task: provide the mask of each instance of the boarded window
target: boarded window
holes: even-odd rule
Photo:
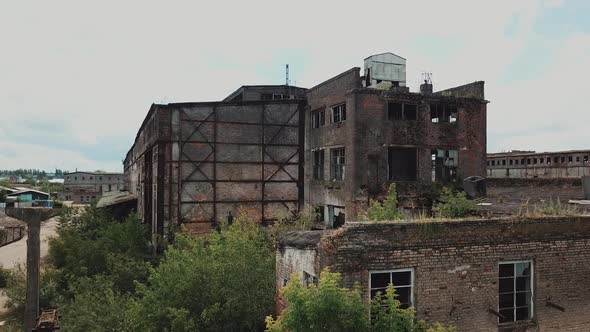
[[[388,120],[406,120],[413,121],[417,119],[417,105],[413,104],[407,104],[396,102],[389,102],[388,105]]]
[[[406,148],[390,147],[388,150],[388,170],[389,180],[398,181],[416,181],[417,175],[417,151],[413,148]]]

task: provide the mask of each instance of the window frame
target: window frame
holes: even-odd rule
[[[345,147],[338,147],[330,149],[330,180],[335,181],[344,181],[345,175],[346,156],[346,152]],[[339,173],[341,177],[337,178],[336,175],[336,166],[340,166],[341,170]],[[341,163],[334,163],[335,158],[343,158],[345,162]],[[343,151],[343,152],[342,156],[339,156],[335,157],[334,155],[336,151],[341,151],[339,150]]]
[[[524,259],[522,260],[515,260],[499,261],[497,265],[498,272],[497,275],[498,284],[497,299],[497,312],[500,313],[500,265],[504,265],[511,264],[513,265],[521,263],[528,263],[531,269],[530,274],[530,299],[529,316],[527,319],[519,320],[516,319],[516,297],[513,301],[514,307],[514,316],[512,321],[500,322],[501,317],[498,317],[498,325],[509,325],[521,322],[525,322],[533,320],[535,317],[535,278],[534,280],[535,272],[534,263],[532,259]],[[515,298],[517,293],[516,288],[516,275],[513,276],[514,282],[514,287],[513,292]]]
[[[346,103],[342,103],[331,106],[332,114],[332,123],[336,124],[337,123],[341,123],[345,121],[346,121]],[[339,120],[337,122],[336,119],[336,115],[338,111],[338,116]]]
[[[325,154],[325,150],[323,149],[319,149],[317,150],[313,150],[312,153],[312,179],[315,180],[324,180],[324,176]],[[318,160],[316,160],[316,153],[318,157]],[[321,164],[316,163],[321,160]]]
[[[410,267],[408,268],[391,269],[385,270],[369,270],[368,287],[368,291],[369,299],[372,299],[371,295],[371,291],[373,290],[371,283],[371,278],[372,274],[376,274],[389,273],[390,277],[390,284],[393,277],[391,277],[392,273],[410,272],[410,279],[411,283],[409,287],[410,287],[410,306],[416,308],[414,291],[415,291],[415,267]],[[406,288],[409,286],[401,286],[400,287]],[[394,284],[394,288],[398,289],[397,288]]]

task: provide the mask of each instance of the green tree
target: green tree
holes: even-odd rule
[[[388,194],[386,198],[383,203],[374,200],[370,200],[369,207],[367,210],[367,218],[372,221],[392,221],[404,219],[404,215],[398,207],[397,191],[395,183],[391,183],[389,187]]]
[[[413,307],[406,309],[402,309],[400,301],[397,299],[397,295],[393,285],[389,284],[386,289],[385,294],[378,292],[371,302],[371,329],[374,331],[412,332],[413,331],[417,331],[420,324],[415,322],[415,312]]]
[[[114,285],[108,277],[102,275],[98,275],[90,278],[85,277],[78,280],[71,287],[71,292],[75,294],[73,300],[61,308],[62,318],[60,322],[64,331],[123,331],[128,330],[125,324],[125,314],[128,303],[128,298],[119,294],[115,289]]]
[[[437,203],[434,204],[434,212],[437,217],[450,218],[459,218],[467,216],[476,210],[477,206],[475,202],[467,199],[466,193],[462,191],[455,191],[449,188],[443,188]]]
[[[150,331],[229,331],[260,330],[264,325],[264,316],[273,313],[275,289],[275,253],[270,239],[266,231],[256,223],[242,217],[237,217],[231,225],[222,225],[219,233],[214,232],[206,236],[196,237],[184,234],[177,235],[175,243],[168,248],[158,266],[152,270],[148,282],[139,288],[139,299],[132,301],[129,311],[129,321],[133,330]]]
[[[290,331],[294,332],[305,331],[369,331],[368,306],[363,302],[360,290],[358,285],[351,289],[339,287],[341,277],[339,273],[333,273],[325,270],[320,273],[319,285],[304,287],[298,274],[294,274],[281,292],[286,302],[286,306],[281,315],[275,320],[270,316],[266,319],[267,331],[277,332],[282,331]]]

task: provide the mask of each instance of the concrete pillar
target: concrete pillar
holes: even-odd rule
[[[582,179],[582,183],[584,191],[584,195],[586,200],[590,200],[590,176],[583,176]]]
[[[40,228],[41,222],[56,215],[59,211],[49,208],[7,208],[5,213],[9,216],[23,221],[27,223],[28,234],[27,247],[27,264],[26,268],[27,274],[25,308],[24,321],[25,331],[30,331],[36,327],[36,321],[39,314],[39,304],[40,256]]]

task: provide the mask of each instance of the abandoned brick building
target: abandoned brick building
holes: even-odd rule
[[[293,273],[298,273],[306,283],[317,282],[321,270],[325,268],[341,273],[343,286],[350,287],[359,282],[366,301],[393,282],[403,306],[414,306],[418,318],[456,326],[458,331],[590,331],[590,263],[590,217],[549,217],[533,219],[512,218],[508,219],[442,221],[438,222],[353,222],[338,230],[292,232],[283,237],[277,252],[277,290],[286,283]],[[278,303],[279,309],[285,304],[279,296]]]
[[[353,68],[308,90],[287,85],[267,85],[243,86],[220,102],[152,105],[124,161],[127,189],[138,197],[138,212],[157,234],[166,235],[172,225],[184,224],[195,232],[205,232],[230,213],[235,216],[239,206],[255,211],[254,215],[262,222],[274,221],[278,213],[298,210],[305,203],[316,208],[322,222],[330,227],[344,222],[346,213],[353,217],[367,205],[369,198],[380,197],[391,181],[399,183],[401,192],[411,203],[422,196],[419,188],[430,187],[433,181],[459,181],[468,176],[485,176],[486,134],[486,104],[483,81],[437,92],[432,92],[432,84],[424,82],[419,93],[411,93],[406,86],[406,59],[391,53],[383,53],[366,58],[364,76],[360,76],[360,68]]]
[[[124,162],[127,189],[138,197],[138,212],[145,222],[152,226],[152,233],[166,237],[181,224],[196,233],[208,232],[221,219],[237,215],[240,208],[247,210],[250,215],[263,222],[273,220],[277,214],[299,210],[303,197],[303,136],[304,100],[295,98],[285,99],[255,100],[246,93],[239,98],[229,98],[234,101],[152,105]],[[278,94],[273,87],[267,87],[265,93]],[[279,87],[282,96],[283,87]]]
[[[487,177],[492,178],[545,178],[549,179],[556,178],[579,178],[585,176],[590,176],[590,150],[577,150],[573,151],[544,152],[526,151],[516,151],[497,153],[491,153],[487,155]]]
[[[433,93],[432,83],[424,82],[419,93],[410,92],[405,86],[406,76],[405,59],[391,53],[384,53],[365,58],[364,76],[360,76],[360,68],[353,68],[307,90],[308,115],[306,119],[305,162],[305,203],[315,207],[322,221],[329,226],[343,223],[347,214],[353,218],[366,207],[368,200],[384,194],[390,182],[397,182],[402,198],[407,197],[409,204],[419,204],[422,190],[430,187],[433,181],[441,182],[460,181],[469,176],[485,177],[486,137],[486,112],[487,102],[484,98],[484,82],[477,82],[454,88]]]

